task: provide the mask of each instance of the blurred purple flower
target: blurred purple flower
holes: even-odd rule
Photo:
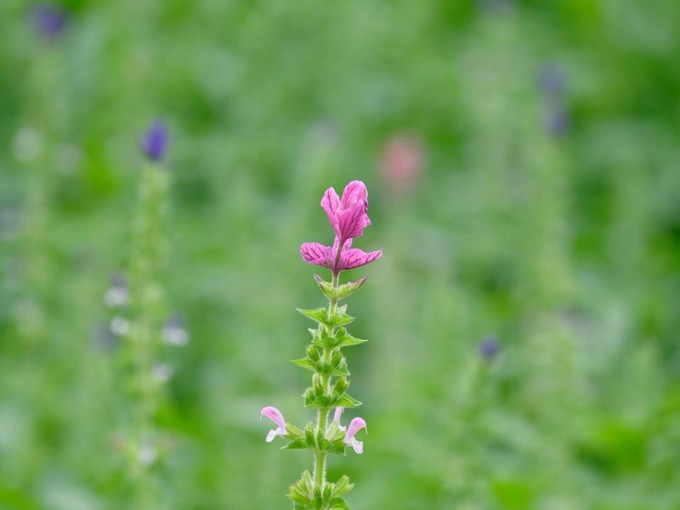
[[[32,17],[34,25],[43,36],[48,39],[54,39],[61,34],[68,21],[68,13],[63,7],[51,4],[41,4],[34,8]]]
[[[543,122],[545,131],[550,135],[557,137],[566,134],[571,126],[571,117],[564,99],[564,93],[567,86],[567,80],[564,71],[558,63],[552,62],[545,65],[541,73],[540,80],[540,86],[544,96],[543,113]]]
[[[565,89],[567,83],[565,74],[561,66],[553,61],[544,66],[540,76],[540,85],[544,92],[554,95],[561,95]]]
[[[491,360],[497,355],[500,350],[500,343],[496,337],[492,336],[484,339],[480,342],[478,347],[479,353],[481,357],[487,360]]]
[[[165,154],[168,141],[167,125],[161,120],[156,120],[150,127],[142,139],[142,148],[146,156],[151,160],[155,162],[162,160]]]

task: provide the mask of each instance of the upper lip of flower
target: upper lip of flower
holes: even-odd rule
[[[355,180],[347,184],[340,199],[334,188],[328,188],[321,201],[321,205],[328,217],[331,225],[341,245],[348,239],[362,236],[364,228],[372,224],[367,214],[368,206],[368,193],[364,182]]]
[[[367,428],[366,422],[360,417],[356,417],[352,419],[347,429],[345,437],[345,443],[353,448],[356,453],[359,454],[363,453],[363,442],[357,440],[355,437],[356,434],[359,430]]]
[[[266,437],[266,442],[272,442],[277,435],[282,437],[287,434],[286,423],[284,418],[281,412],[277,408],[270,406],[266,406],[261,411],[261,416],[265,416],[274,422],[278,427],[269,431]]]

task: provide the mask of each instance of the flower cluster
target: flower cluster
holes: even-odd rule
[[[365,228],[371,224],[368,214],[368,194],[365,184],[360,181],[352,181],[345,188],[341,199],[332,187],[325,192],[321,201],[321,205],[328,217],[335,234],[335,239],[332,246],[325,246],[319,243],[304,243],[300,249],[302,257],[306,262],[328,268],[337,276],[341,271],[356,268],[367,264],[381,257],[382,251],[367,252],[351,247],[353,238],[361,237]]]
[[[306,348],[306,357],[293,361],[299,366],[313,372],[311,386],[303,393],[305,407],[317,409],[317,420],[301,429],[288,422],[277,408],[268,405],[261,410],[261,415],[270,419],[277,427],[267,432],[266,441],[271,442],[278,437],[288,440],[285,449],[307,449],[312,451],[315,459],[313,473],[305,470],[301,479],[291,487],[288,496],[299,510],[334,510],[349,509],[343,497],[353,487],[346,475],[334,482],[326,481],[326,459],[328,454],[344,455],[348,446],[358,454],[363,454],[363,443],[357,439],[357,433],[366,427],[366,422],[360,417],[354,417],[346,428],[340,422],[344,409],[359,406],[360,402],[349,395],[349,372],[342,348],[366,342],[350,335],[346,328],[354,319],[346,313],[346,305],[338,307],[338,302],[356,292],[366,282],[366,277],[340,285],[339,275],[342,271],[362,266],[380,258],[382,251],[365,252],[352,246],[352,239],[362,236],[364,229],[371,224],[368,214],[368,197],[366,186],[361,181],[352,181],[345,188],[340,198],[332,187],[323,194],[321,205],[327,215],[335,237],[332,247],[317,243],[304,243],[299,251],[306,262],[324,267],[331,271],[331,281],[327,281],[315,274],[314,279],[329,302],[327,307],[309,310],[298,310],[304,315],[317,323],[317,328],[309,330],[312,336],[311,344]],[[329,414],[333,410],[333,419],[329,423]]]

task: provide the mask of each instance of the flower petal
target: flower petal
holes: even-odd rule
[[[366,186],[362,181],[355,180],[350,182],[345,186],[340,203],[343,208],[348,208],[351,204],[360,203],[364,204],[366,210],[368,207],[368,192]]]
[[[356,417],[352,419],[348,427],[348,430],[346,436],[346,441],[351,441],[359,430],[367,428],[366,422],[360,417]]]
[[[321,205],[328,217],[332,227],[335,229],[337,224],[337,213],[340,207],[340,199],[337,193],[332,186],[325,191],[321,201]]]
[[[341,242],[351,238],[361,237],[365,228],[370,225],[370,221],[366,213],[367,205],[365,202],[355,202],[345,209],[340,210],[337,215],[337,226],[335,229],[336,235],[340,238]]]
[[[324,267],[330,268],[332,258],[332,249],[319,243],[305,243],[301,245],[300,252],[303,259],[310,264],[320,265]]]
[[[281,412],[275,407],[268,406],[261,409],[261,415],[265,416],[275,423],[278,427],[285,430],[286,426],[285,420]]]
[[[360,454],[364,453],[363,452],[363,442],[355,440],[353,440],[351,445],[355,452],[355,453]]]
[[[382,251],[380,250],[369,252],[365,252],[361,249],[351,248],[353,249],[343,250],[340,260],[338,270],[346,270],[356,268],[367,264],[378,259],[382,256]]]
[[[339,422],[344,411],[344,408],[342,407],[338,407],[335,409],[334,416],[334,421],[339,423]]]

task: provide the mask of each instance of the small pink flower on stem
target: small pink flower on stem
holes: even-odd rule
[[[335,409],[333,422],[334,422],[339,430],[346,430],[346,427],[342,426],[340,422],[341,417],[344,411],[344,407],[338,407]]]
[[[363,454],[363,442],[357,440],[355,436],[358,431],[362,429],[366,429],[366,422],[362,418],[356,417],[350,423],[348,427],[344,441],[347,445],[351,446],[357,454]]]
[[[269,431],[266,437],[266,442],[272,442],[275,437],[279,436],[284,437],[287,433],[286,427],[286,423],[282,414],[276,407],[266,406],[261,411],[261,416],[264,415],[276,424],[277,428]]]

